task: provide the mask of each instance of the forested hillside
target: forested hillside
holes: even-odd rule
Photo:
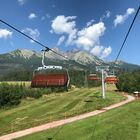
[[[133,93],[135,91],[140,91],[140,70],[136,70],[138,71],[128,72],[124,72],[120,74],[119,75],[119,81],[116,86],[117,86],[117,88],[121,91],[130,92],[128,93]]]

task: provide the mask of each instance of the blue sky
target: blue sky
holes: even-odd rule
[[[60,50],[65,51],[76,49],[79,50],[85,50],[91,54],[99,57],[107,61],[113,61],[118,53],[127,31],[133,19],[137,9],[140,4],[140,0],[0,0],[0,18],[5,21],[21,30],[23,32],[27,34],[51,48],[58,47]],[[43,48],[26,38],[16,32],[0,22],[0,54],[8,52],[17,49],[25,48],[39,51]],[[140,12],[125,45],[123,50],[119,58],[120,59],[131,63],[140,64],[140,54],[139,56],[140,48]]]

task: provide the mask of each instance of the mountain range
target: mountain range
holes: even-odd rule
[[[85,51],[80,51],[74,50],[66,52],[65,53],[60,51],[58,48],[54,48],[53,50],[58,53],[63,54],[61,55],[67,56],[68,59],[64,59],[64,58],[52,52],[46,52],[45,59],[46,66],[47,65],[60,65],[69,69],[74,69],[95,71],[95,66],[103,65],[107,65],[111,66],[113,63],[114,62],[109,62],[107,63],[102,60],[96,56],[94,56]],[[32,71],[38,67],[43,65],[41,64],[42,56],[41,52],[37,52],[32,50],[22,49],[18,49],[11,52],[3,54],[0,54],[0,72],[1,74],[5,74],[10,71],[17,70],[23,70],[23,69]],[[130,64],[122,61],[118,61],[117,60],[116,65],[118,68],[122,68],[128,70],[132,70],[139,69],[140,67],[139,65]]]

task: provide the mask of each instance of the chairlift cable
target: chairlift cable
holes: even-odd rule
[[[113,67],[114,68],[117,61],[121,53],[127,39],[130,32],[135,21],[140,10],[140,6],[139,6],[135,15],[129,28],[124,40],[119,51],[117,56],[114,62]]]
[[[51,49],[42,43],[34,39],[28,35],[24,33],[12,25],[1,19],[0,18],[0,22],[4,24],[13,29],[24,36],[38,44],[46,49],[46,51],[50,51],[66,59],[67,60],[72,60],[68,58],[68,57],[61,54],[57,52],[52,49]],[[76,65],[75,63],[74,65]],[[76,61],[76,63],[77,63],[77,62]]]
[[[24,33],[18,29],[8,23],[3,20],[0,19],[0,22],[8,26],[16,31],[24,36],[38,44],[43,47],[47,50],[52,52],[66,59],[69,59],[67,57],[51,49],[45,45],[34,39],[28,35]]]

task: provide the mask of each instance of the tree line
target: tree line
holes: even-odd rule
[[[88,87],[86,86],[90,87],[99,86],[100,84],[100,82],[98,81],[92,81],[87,79],[88,75],[89,75],[89,71],[79,70],[69,70],[70,84],[71,85],[75,85],[77,87]],[[28,70],[16,70],[12,71],[6,74],[1,77],[0,76],[0,81],[30,81],[32,80],[33,72]]]
[[[116,83],[116,87],[117,87],[119,91],[125,91],[123,92],[133,93],[135,91],[140,91],[140,70],[135,70],[137,71],[128,72],[124,72],[118,75],[119,80],[117,84]]]

